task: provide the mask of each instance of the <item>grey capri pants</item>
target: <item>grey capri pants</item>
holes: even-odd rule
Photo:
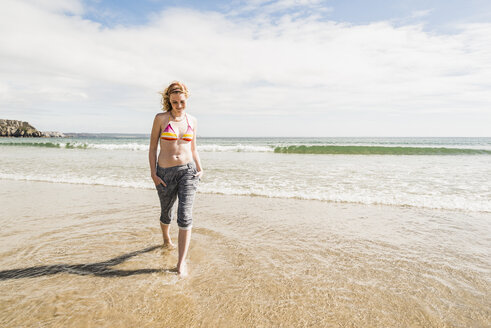
[[[187,230],[191,229],[192,225],[192,212],[195,195],[198,186],[199,180],[196,167],[194,162],[173,167],[163,168],[157,165],[157,175],[165,182],[166,186],[160,184],[156,186],[161,205],[161,211],[160,222],[165,225],[169,225],[173,218],[173,213],[172,209],[177,197],[178,199],[178,209],[177,222],[180,229]]]

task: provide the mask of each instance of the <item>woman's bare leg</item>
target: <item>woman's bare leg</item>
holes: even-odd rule
[[[178,251],[179,255],[177,267],[178,274],[183,277],[187,275],[187,273],[186,258],[189,247],[191,235],[191,230],[189,230],[179,229],[178,240]]]
[[[170,238],[169,229],[170,231],[170,225],[167,225],[160,223],[161,228],[163,237],[163,246],[169,248],[175,248],[175,246],[172,242]]]

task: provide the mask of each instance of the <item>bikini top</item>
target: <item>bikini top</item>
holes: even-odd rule
[[[177,135],[169,122],[167,126],[163,131],[161,134],[160,139],[168,140],[171,141],[180,139],[177,136]],[[180,138],[183,140],[188,141],[192,141],[194,134],[194,132],[192,128],[189,123],[187,115],[185,114],[188,127],[186,133]]]

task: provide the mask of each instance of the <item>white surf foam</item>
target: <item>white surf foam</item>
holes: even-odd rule
[[[342,192],[335,190],[323,193],[291,191],[286,189],[280,190],[266,190],[263,188],[255,188],[243,189],[230,186],[218,186],[212,183],[201,182],[198,192],[213,194],[255,196],[274,198],[284,198],[325,201],[340,203],[354,203],[370,205],[379,205],[406,206],[435,209],[486,212],[491,212],[491,203],[483,200],[468,199],[461,196],[457,196],[447,195],[439,197],[413,194],[385,195],[379,193],[365,194],[359,190],[352,193]],[[154,189],[155,187],[151,181],[127,181],[120,179],[101,177],[75,177],[66,175],[62,176],[47,176],[31,174],[24,175],[0,173],[0,179],[15,180],[33,181],[90,185],[96,185],[142,189]]]
[[[225,145],[209,144],[207,145],[198,145],[198,150],[205,152],[273,152],[275,148],[269,146],[247,145],[240,144],[232,145]]]

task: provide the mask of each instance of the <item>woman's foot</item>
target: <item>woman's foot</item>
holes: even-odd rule
[[[174,245],[170,239],[167,240],[164,240],[163,247],[163,248],[170,249],[174,249],[176,248],[175,243]]]
[[[187,276],[188,274],[187,267],[187,263],[183,261],[183,262],[177,265],[177,272],[179,276],[179,277],[183,278]]]
[[[172,242],[170,236],[170,230],[169,232],[170,225],[164,224],[161,221],[160,224],[162,232],[162,235],[164,243],[163,244],[163,248],[172,249],[173,249],[176,247]]]

